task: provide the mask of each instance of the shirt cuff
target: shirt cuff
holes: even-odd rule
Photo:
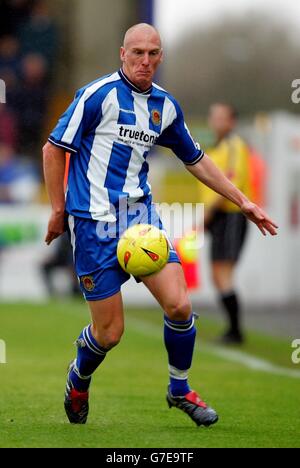
[[[72,146],[66,143],[59,141],[58,141],[51,136],[48,139],[48,141],[56,146],[57,146],[66,150],[72,153],[78,153],[78,150]]]
[[[185,165],[194,165],[200,161],[203,157],[204,155],[204,151],[202,150],[200,150],[197,154],[195,158],[191,161],[187,162],[184,162]]]

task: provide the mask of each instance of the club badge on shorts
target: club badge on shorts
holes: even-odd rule
[[[81,277],[81,281],[83,286],[86,291],[90,292],[94,290],[95,286],[95,284],[92,276],[91,275],[89,276],[85,276]]]
[[[153,109],[151,113],[151,117],[152,121],[155,126],[159,126],[161,123],[161,114],[158,110],[154,109]]]

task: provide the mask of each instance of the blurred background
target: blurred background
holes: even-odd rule
[[[6,103],[0,103],[0,301],[46,301],[53,295],[63,298],[79,294],[72,270],[72,259],[64,237],[49,248],[44,245],[43,240],[50,210],[41,172],[41,149],[55,123],[72,99],[76,89],[104,74],[110,73],[119,67],[119,50],[125,30],[134,23],[145,21],[156,25],[162,35],[165,59],[157,78],[159,84],[175,95],[181,104],[193,136],[206,149],[212,145],[214,137],[207,124],[209,106],[216,101],[229,102],[239,111],[238,132],[258,156],[265,169],[255,196],[280,227],[278,237],[264,239],[256,228],[251,225],[236,273],[236,282],[246,309],[246,320],[249,325],[287,334],[299,328],[300,298],[300,105],[292,102],[292,81],[299,78],[300,26],[300,4],[293,0],[263,1],[237,0],[201,2],[194,0],[51,0],[0,0],[0,78],[6,83]],[[150,163],[154,201],[159,202],[200,203],[198,184],[169,152],[156,150]],[[211,274],[208,256],[210,239],[205,235],[205,243],[199,254],[197,287],[192,290],[193,304],[202,311],[214,314],[216,307],[216,295],[210,279]],[[123,289],[126,304],[154,304],[144,287],[130,281]]]

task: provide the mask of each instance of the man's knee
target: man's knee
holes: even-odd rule
[[[189,319],[191,315],[192,311],[191,303],[188,297],[186,296],[180,299],[176,300],[175,300],[165,306],[165,312],[168,317],[172,320],[180,321],[184,321]]]
[[[233,287],[233,267],[230,263],[224,262],[215,262],[212,267],[212,278],[214,285],[220,292],[227,291],[231,288]]]
[[[93,334],[96,340],[100,346],[108,350],[109,350],[118,345],[120,341],[124,331],[123,327],[118,327],[103,329],[97,329],[94,325],[93,330]]]
[[[215,287],[219,290],[221,290],[223,286],[222,278],[218,271],[214,270],[212,272],[212,280]]]

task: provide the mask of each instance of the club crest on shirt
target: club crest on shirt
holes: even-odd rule
[[[158,110],[154,109],[153,109],[151,113],[151,118],[154,125],[159,126],[161,123],[161,114]]]
[[[83,285],[84,289],[90,292],[94,290],[95,286],[95,284],[92,276],[91,275],[89,276],[85,276],[81,277],[81,281]]]

